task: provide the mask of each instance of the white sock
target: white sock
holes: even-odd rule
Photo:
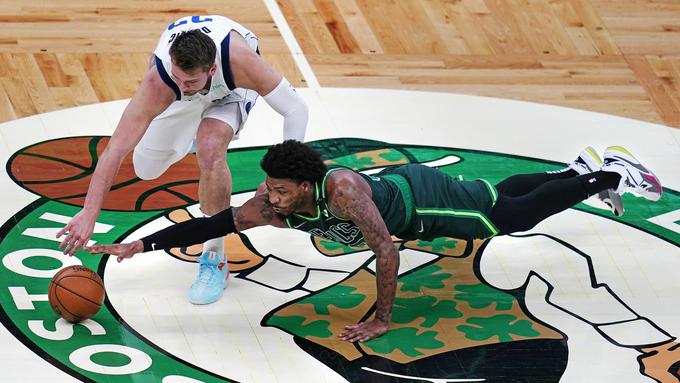
[[[203,252],[213,251],[219,254],[224,254],[225,263],[227,260],[227,255],[224,249],[224,237],[217,237],[219,238],[214,238],[207,241],[203,244]],[[204,217],[209,217],[211,216],[204,213]]]

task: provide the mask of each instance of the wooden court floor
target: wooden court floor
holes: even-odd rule
[[[588,278],[601,277],[613,286],[598,305],[586,299],[553,303],[545,290],[530,288],[526,300],[539,318],[550,318],[533,349],[516,348],[518,377],[539,367],[534,383],[565,372],[564,363],[588,367],[560,377],[564,382],[584,381],[614,365],[620,382],[647,382],[648,371],[676,372],[662,382],[673,382],[680,370],[676,296],[680,227],[677,159],[680,129],[680,0],[144,0],[51,0],[47,2],[0,0],[0,120],[6,157],[33,141],[75,150],[74,142],[93,141],[80,147],[89,157],[97,133],[113,129],[106,113],[121,110],[125,101],[100,108],[79,108],[45,116],[44,131],[16,128],[31,124],[17,119],[79,106],[130,98],[136,90],[161,32],[178,17],[195,14],[222,14],[240,22],[259,36],[261,54],[319,108],[316,135],[330,146],[355,148],[337,158],[364,155],[364,139],[389,139],[435,146],[428,147],[386,144],[368,152],[373,158],[389,153],[395,164],[407,158],[434,164],[461,158],[468,164],[489,164],[488,172],[549,164],[525,163],[527,158],[557,160],[552,152],[597,130],[599,140],[631,142],[659,168],[669,186],[664,200],[653,210],[627,199],[627,215],[611,230],[612,219],[591,207],[567,212],[556,226],[548,223],[541,229],[550,235],[505,238],[483,248],[492,267],[489,275],[508,275],[519,280],[537,269],[558,287],[573,287],[565,269],[584,281],[577,295],[594,293]],[[267,250],[252,258],[268,266],[240,270],[230,289],[248,287],[254,294],[231,293],[202,312],[185,301],[186,285],[166,283],[168,279],[194,279],[195,270],[169,256],[107,270],[108,309],[118,310],[107,328],[116,336],[122,322],[160,346],[190,369],[195,367],[205,382],[223,381],[219,374],[242,381],[362,381],[371,360],[365,348],[344,344],[327,346],[346,358],[335,364],[326,348],[309,341],[276,321],[298,310],[297,299],[335,284],[336,275],[352,273],[349,286],[372,286],[368,253],[333,259],[335,249],[309,246],[309,238],[286,232],[273,239],[266,231],[252,234],[253,241]],[[92,359],[72,360],[68,342],[52,342],[63,347],[65,358],[50,359],[36,351],[24,360],[9,344],[0,353],[5,366],[19,366],[0,374],[0,383],[31,375],[36,383],[47,375],[87,381],[55,361],[68,360],[78,368]],[[428,277],[439,278],[438,267],[448,270],[465,267],[464,277],[478,278],[471,254],[482,245],[427,247],[404,244],[402,256],[416,271],[427,261],[436,267],[426,269]],[[531,124],[538,106],[474,97],[475,108],[467,108],[458,93],[535,102],[597,112],[653,123],[647,124],[550,107],[546,125],[529,125],[525,138],[505,127],[520,129]],[[659,351],[633,348],[647,343],[618,341],[629,335],[650,335],[641,330],[608,336],[628,322],[645,323],[663,337]],[[410,365],[411,355],[390,359],[405,375],[413,365],[426,375],[444,365],[456,368],[451,355],[432,353]],[[134,221],[115,209],[104,213],[121,227],[97,240],[117,240],[149,217],[140,215]],[[7,198],[0,210],[11,210],[17,227],[45,220],[37,204],[15,215],[14,208],[26,205]],[[272,3],[280,9],[310,67],[312,76],[290,49],[290,40],[271,14]],[[496,108],[500,128],[472,131],[466,125],[481,113],[493,114]],[[156,320],[177,311],[192,321],[173,327]],[[178,375],[161,383],[190,383],[172,360],[167,369],[154,369]],[[46,202],[45,211],[55,208],[57,220],[74,214],[69,205]],[[597,313],[615,313],[631,311],[634,321],[600,320]],[[243,316],[222,323],[225,307],[243,306]],[[476,354],[455,353],[461,365],[476,366]],[[370,92],[355,88],[432,91],[440,93]],[[0,328],[0,342],[8,336],[25,341],[7,326]],[[72,137],[56,137],[67,122],[73,121]],[[499,279],[488,284],[508,291],[518,287]],[[145,381],[143,373],[105,382]],[[238,153],[245,159],[258,157],[252,146]],[[631,227],[670,231],[668,238]],[[347,315],[355,321],[370,309],[362,307]],[[9,130],[18,137],[35,133],[29,140],[7,140]],[[560,126],[573,126],[573,131],[558,131],[548,122],[554,120]],[[448,139],[463,149],[436,148]],[[543,364],[531,358],[538,353],[556,364]],[[550,249],[546,262],[531,250]],[[150,225],[163,225],[174,218],[161,216]],[[508,355],[502,344],[488,355]],[[336,124],[349,138],[335,138]],[[205,320],[214,313],[220,317],[219,325]],[[113,358],[112,369],[129,366]],[[186,339],[171,339],[179,327]],[[574,357],[565,357],[567,337]],[[290,358],[269,357],[292,350]],[[456,319],[440,326],[443,335]],[[47,361],[47,368],[34,362],[38,356]],[[564,243],[548,239],[558,235],[566,237]],[[309,361],[331,367],[313,369]],[[583,226],[597,232],[582,236]],[[242,198],[252,188],[241,185]],[[93,352],[115,354],[118,348]],[[421,117],[429,111],[438,121]],[[149,298],[137,291],[155,291]],[[452,290],[453,279],[441,289]],[[159,266],[163,272],[146,275]],[[243,253],[255,251],[243,244]]]
[[[429,90],[525,100],[611,114],[680,128],[680,0],[278,0],[278,4],[321,86]],[[129,98],[135,91],[162,28],[180,16],[190,14],[223,14],[240,22],[260,36],[262,55],[298,87],[307,86],[263,1],[240,0],[220,1],[135,0],[103,1],[52,0],[45,2],[0,0],[0,122],[79,105]]]

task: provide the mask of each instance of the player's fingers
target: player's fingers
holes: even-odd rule
[[[103,245],[101,246],[97,246],[97,254],[102,254],[119,255],[119,252],[115,251],[116,250],[108,246]]]
[[[80,247],[81,247],[82,243],[80,240],[81,239],[77,239],[72,242],[72,245],[69,252],[69,256],[73,256]]]
[[[68,243],[68,237],[65,237],[61,242],[58,247],[61,249],[65,247],[64,246]]]
[[[68,235],[62,242],[60,246],[63,250],[63,254],[68,254],[68,252],[71,246],[72,246],[72,242],[73,240],[71,235]]]
[[[359,341],[359,342],[363,342],[362,343],[372,339],[376,336],[374,335],[364,335]]]
[[[69,223],[57,233],[56,238],[60,238],[64,233],[68,232],[71,227],[71,224]]]
[[[66,248],[65,250],[64,248],[64,254],[68,255],[69,257],[73,255],[72,250],[75,245],[74,243],[69,243]]]
[[[348,331],[342,334],[341,339],[348,341],[353,342],[359,337],[361,333],[360,330],[354,330],[352,331]]]
[[[353,343],[358,341],[362,338],[363,334],[357,333],[359,334],[354,334],[346,339],[348,341]]]
[[[84,250],[89,252],[92,254],[101,254],[103,251],[102,247],[97,245],[93,246],[84,246],[83,248]]]

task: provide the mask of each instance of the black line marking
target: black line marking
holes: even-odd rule
[[[64,290],[69,292],[83,299],[88,302],[93,304],[99,307],[102,305],[90,299],[71,289],[66,287],[59,283],[65,279],[72,278],[77,278],[82,279],[80,278],[91,279],[89,278],[77,276],[66,276],[53,283]],[[103,291],[103,285],[99,284],[102,289]]]
[[[607,283],[599,282],[595,274],[595,270],[592,259],[589,255],[577,248],[573,245],[561,239],[545,233],[531,233],[527,234],[511,234],[510,237],[523,238],[542,236],[552,240],[568,248],[585,259],[587,265],[591,287],[594,289],[601,287],[607,290],[607,292],[633,315],[635,316],[635,320],[640,319],[645,320],[653,327],[661,333],[667,336],[670,340],[674,340],[675,338],[646,317],[640,315],[621,299]],[[554,286],[534,270],[530,270],[526,279],[522,286],[516,290],[525,290],[531,277],[534,276],[543,281],[548,287],[548,292],[546,293],[545,302],[559,310],[592,326],[594,330],[601,334],[603,338],[615,345],[621,347],[630,348],[633,346],[622,345],[615,341],[598,328],[598,324],[591,322],[579,315],[573,312],[559,306],[549,300],[554,290]],[[484,279],[484,282],[500,290],[511,291],[496,287]],[[544,323],[541,319],[537,321]],[[483,278],[480,273],[479,278]]]
[[[169,190],[169,188],[188,184],[194,183],[198,184],[198,180],[192,179],[193,180],[179,181],[171,183],[167,183],[147,190],[139,195],[135,204],[135,209],[138,211],[142,210],[141,207],[147,198],[153,194],[157,192],[164,191],[172,194],[176,194],[179,198],[183,200],[189,204],[199,202],[177,192]],[[140,180],[139,178],[135,178],[136,180]],[[174,208],[180,207],[179,205]],[[114,188],[110,189],[114,191]]]
[[[113,185],[110,189],[110,191],[117,190],[135,183],[141,181],[141,178],[135,177],[120,183]],[[87,192],[71,195],[54,198],[59,202],[71,205],[74,205],[62,200],[69,199],[83,197],[87,196]]]
[[[84,318],[79,315],[77,315],[67,308],[59,297],[59,295],[57,287],[55,287],[54,293],[54,297],[56,300],[58,304],[59,308],[67,313],[78,322],[79,321],[83,320]],[[65,290],[70,292],[69,290],[57,285],[59,287]],[[62,314],[58,314],[64,319],[66,319]]]

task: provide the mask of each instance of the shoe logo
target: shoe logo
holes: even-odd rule
[[[152,250],[156,251],[154,250],[156,250],[156,245],[157,245],[155,242],[151,244]]]
[[[305,224],[305,222],[303,222],[299,224],[293,226],[294,229],[298,229],[299,228]]]
[[[643,180],[647,182],[653,186],[659,184],[658,180],[654,177],[650,175],[646,174],[642,174],[642,176]]]
[[[424,231],[423,221],[421,219],[420,224],[420,230],[419,228],[418,232],[421,233]]]
[[[225,262],[222,262],[218,264],[217,267],[221,272],[222,270],[226,264]]]
[[[596,178],[591,178],[587,181],[590,183],[594,183],[596,180]]]

